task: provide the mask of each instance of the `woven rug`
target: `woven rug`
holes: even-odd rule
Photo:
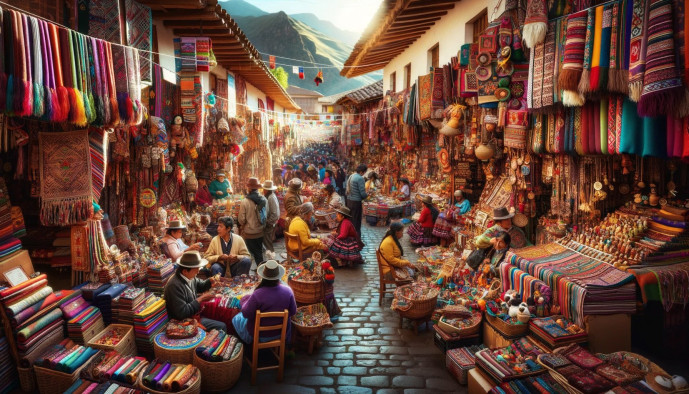
[[[92,185],[93,201],[97,203],[100,199],[101,193],[105,183],[105,176],[107,167],[106,136],[104,129],[100,128],[91,128],[89,135],[89,146],[91,162],[92,178]]]
[[[633,2],[633,13],[631,23],[630,48],[629,51],[629,95],[632,101],[638,102],[643,86],[643,80],[645,68],[648,20],[648,0],[629,0]]]
[[[427,74],[418,77],[419,110],[419,120],[425,120],[431,118],[432,106],[432,91],[431,74]]]
[[[556,62],[556,26],[555,22],[550,22],[548,25],[548,31],[545,38],[543,65],[543,75],[541,95],[541,107],[548,107],[553,105],[555,92],[554,91],[554,82]]]
[[[143,51],[139,51],[140,61],[139,68],[142,81],[152,81],[151,57],[152,21],[153,19],[150,7],[145,6],[134,0],[125,0],[127,32],[127,44]]]
[[[643,116],[658,116],[676,112],[684,93],[680,71],[676,64],[675,59],[672,11],[672,0],[650,0],[649,11],[648,35],[649,39],[646,49],[646,67],[643,79],[643,88],[639,101],[639,114]]]
[[[79,271],[85,272],[90,270],[88,239],[89,234],[87,225],[71,226],[71,248],[72,270]]]
[[[434,70],[433,74],[432,97],[432,111],[440,110],[444,110],[443,89],[444,80],[443,69],[439,67]]]
[[[89,218],[92,213],[92,173],[88,135],[86,130],[58,133],[39,133],[39,162],[41,185],[41,222],[45,225],[56,225],[63,226],[81,222]]]
[[[88,31],[88,35],[94,37],[102,39],[109,42],[120,43],[121,39],[120,13],[118,1],[104,0],[92,0],[87,2],[89,11]]]

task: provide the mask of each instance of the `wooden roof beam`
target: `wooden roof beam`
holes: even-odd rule
[[[451,4],[439,5],[433,4],[435,5],[427,5],[411,6],[405,9],[399,16],[423,15],[441,11],[447,11],[453,9],[455,4],[454,0]]]
[[[447,14],[449,11],[441,11],[437,12],[431,12],[427,14],[415,14],[397,17],[396,23],[411,21],[415,22],[422,21],[428,19],[435,18],[439,18]]]
[[[179,28],[177,29],[173,29],[174,35],[184,36],[207,37],[227,37],[233,35],[230,29],[222,28],[202,29],[196,28]]]
[[[395,34],[393,33],[402,32],[409,33],[425,31],[426,30],[436,22],[428,22],[426,23],[417,25],[411,28],[409,27],[398,27],[392,28],[388,30],[386,35]]]
[[[164,26],[170,28],[205,28],[216,28],[220,27],[225,28],[229,28],[225,22],[219,18],[215,20],[209,20],[205,21],[197,20],[163,20]]]
[[[211,10],[198,10],[200,11],[192,10],[183,11],[179,10],[175,10],[173,11],[153,11],[153,15],[154,19],[169,20],[176,20],[187,21],[191,20],[197,22],[201,20],[217,20],[219,17],[215,11]]]
[[[140,2],[150,7],[153,7],[165,9],[200,9],[204,8],[208,5],[208,1],[204,0],[162,0],[158,1],[154,0],[143,0]]]

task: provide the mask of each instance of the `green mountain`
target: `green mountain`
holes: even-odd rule
[[[260,14],[261,10],[241,0],[231,0],[226,2],[219,2],[227,10],[256,48],[263,54],[263,58],[267,63],[269,54],[278,56],[276,60],[277,65],[283,67],[289,74],[289,85],[317,91],[326,96],[362,87],[381,79],[381,72],[374,73],[351,79],[343,77],[339,74],[340,68],[351,52],[352,46],[332,37],[305,23],[299,21],[282,12],[270,14]],[[324,82],[316,87],[314,80],[320,65],[332,65],[328,67],[322,67]],[[292,74],[292,66],[304,66],[305,79],[300,80],[297,74]],[[280,58],[282,56],[290,59]]]
[[[355,45],[361,34],[354,32],[340,29],[331,22],[320,19],[315,14],[309,13],[301,13],[299,14],[290,14],[289,16],[301,22],[302,22],[327,36],[336,38],[349,46]]]

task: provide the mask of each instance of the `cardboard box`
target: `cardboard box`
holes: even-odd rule
[[[484,394],[489,392],[494,386],[493,382],[477,367],[472,369],[468,372],[468,393],[473,394]]]
[[[588,347],[594,353],[610,353],[620,351],[631,351],[631,315],[625,314],[615,314],[613,315],[588,315],[585,319],[585,324],[588,335]]]

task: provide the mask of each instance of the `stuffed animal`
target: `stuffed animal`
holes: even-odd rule
[[[516,318],[519,312],[520,305],[522,302],[521,296],[517,295],[511,297],[508,303],[509,304],[509,308],[508,313],[510,317],[515,318]]]
[[[174,157],[176,154],[178,148],[183,149],[186,145],[186,143],[189,137],[187,130],[182,124],[183,120],[181,116],[178,115],[174,117],[173,122],[170,129],[170,157]]]
[[[517,317],[518,321],[524,324],[528,323],[530,319],[531,315],[527,303],[523,302],[518,306],[518,308]]]

